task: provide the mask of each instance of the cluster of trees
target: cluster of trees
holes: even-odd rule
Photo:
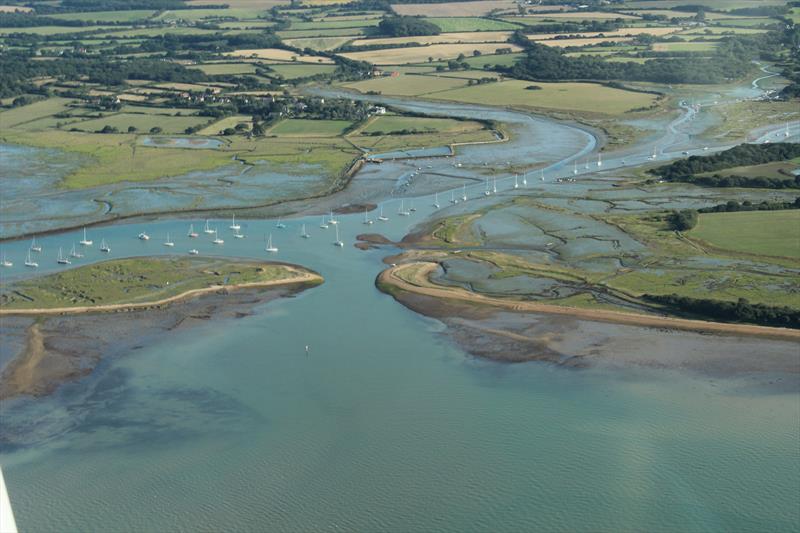
[[[56,77],[66,80],[79,80],[106,85],[120,85],[127,79],[140,79],[165,82],[191,82],[207,81],[207,76],[197,69],[188,69],[178,63],[142,58],[136,58],[125,60],[117,60],[103,56],[64,58],[58,61],[32,61],[28,53],[16,51],[7,51],[0,55],[0,97],[11,97],[25,92],[38,93],[42,91],[31,83],[32,79],[38,77]]]
[[[734,212],[743,211],[764,211],[794,209],[800,209],[800,197],[796,197],[795,201],[791,202],[782,202],[765,200],[755,204],[748,200],[741,202],[734,200],[730,200],[726,203],[706,208],[696,210],[700,213]]]
[[[169,10],[188,9],[194,6],[187,5],[183,0],[64,0],[58,3],[42,2],[35,2],[33,6],[38,14],[50,14],[80,12],[138,10]],[[220,5],[203,5],[203,8],[221,8],[226,6]]]
[[[681,313],[709,318],[720,321],[735,322],[744,322],[767,326],[784,327],[795,329],[800,329],[800,311],[787,306],[773,306],[762,304],[754,304],[741,297],[737,302],[709,299],[700,299],[676,295],[660,295],[644,294],[644,299],[667,307]]]
[[[772,143],[768,144],[743,144],[722,152],[707,156],[692,156],[648,171],[667,181],[692,183],[703,186],[718,187],[793,188],[800,188],[800,176],[781,178],[754,176],[724,175],[697,176],[696,174],[707,173],[734,167],[756,165],[792,159],[800,156],[800,143]]]
[[[642,63],[626,62],[609,62],[598,56],[588,55],[569,57],[562,50],[530,41],[520,32],[515,32],[510,40],[526,49],[526,57],[507,69],[515,78],[533,80],[572,80],[577,79],[646,81],[660,83],[721,83],[729,79],[742,77],[752,69],[752,60],[760,56],[762,44],[758,37],[744,36],[727,37],[723,39],[712,57],[697,57],[691,60],[663,58]]]
[[[390,16],[381,20],[377,27],[377,32],[381,35],[393,37],[431,35],[437,35],[441,33],[441,29],[436,25],[420,17],[402,16]]]
[[[688,231],[696,226],[698,219],[698,213],[696,210],[688,209],[686,210],[674,210],[668,217],[668,223],[673,230],[680,231]]]
[[[468,85],[470,86],[474,85],[478,85],[490,83],[494,83],[498,81],[498,78],[494,77],[483,77],[479,78],[472,78],[468,80]]]

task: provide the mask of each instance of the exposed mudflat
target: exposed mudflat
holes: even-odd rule
[[[251,314],[255,307],[277,298],[290,296],[305,289],[302,285],[259,288],[230,291],[223,289],[193,299],[179,301],[164,307],[120,313],[88,313],[64,316],[32,317],[9,316],[3,318],[2,333],[4,340],[0,345],[0,353],[0,361],[8,361],[0,375],[0,401],[21,395],[43,396],[51,393],[62,383],[77,379],[91,372],[102,358],[135,350],[159,339],[173,330],[193,327],[211,320],[235,319]]]

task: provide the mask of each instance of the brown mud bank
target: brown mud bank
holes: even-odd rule
[[[0,375],[0,401],[23,395],[42,396],[52,393],[62,383],[78,379],[92,372],[102,359],[106,357],[125,354],[157,341],[174,330],[183,330],[203,324],[210,320],[235,319],[250,315],[255,307],[278,298],[292,296],[316,285],[315,283],[296,283],[263,287],[248,287],[231,290],[223,288],[201,294],[191,299],[176,300],[168,305],[143,309],[129,309],[122,315],[118,312],[85,312],[73,314],[29,316],[4,316],[0,328],[4,341],[0,346],[0,351],[9,350],[0,359],[9,361]]]
[[[458,289],[429,287],[418,278],[427,278],[427,267],[416,264],[418,271],[411,274],[412,283],[396,276],[409,264],[388,269],[380,274],[376,282],[379,288],[413,311],[439,320],[447,326],[447,334],[466,351],[472,355],[502,362],[541,361],[568,367],[586,367],[594,364],[629,365],[690,371],[712,377],[754,377],[759,383],[777,385],[795,390],[800,386],[800,333],[791,330],[787,333],[777,328],[767,328],[754,335],[749,326],[688,321],[700,324],[681,324],[668,317],[617,313],[631,318],[624,321],[603,311],[540,305],[531,302],[495,301]]]

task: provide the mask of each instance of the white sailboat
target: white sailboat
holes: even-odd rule
[[[323,214],[322,219],[322,220],[319,227],[323,229],[327,229],[329,227],[326,221],[326,218]]]
[[[440,206],[438,200],[438,192],[435,194],[433,206],[434,208],[439,209]]]
[[[465,184],[462,184],[462,201],[466,202],[467,201],[466,186]]]
[[[196,249],[190,249],[188,252],[189,255],[198,255],[199,253],[200,252]]]
[[[198,237],[198,233],[194,231],[193,224],[190,224],[190,227],[188,231],[187,236],[190,238],[196,238]]]
[[[1,263],[0,261],[0,265],[2,265],[2,267],[6,267],[6,268],[14,266],[13,265],[13,263],[6,258],[5,253],[3,253]]]
[[[384,216],[383,211],[383,207],[381,204],[380,209],[378,220],[383,221],[388,221],[389,219],[388,217]]]
[[[518,189],[519,186],[518,181],[518,176],[519,175],[515,174],[514,179],[514,189]]]
[[[493,181],[493,193],[497,194],[497,185],[496,178],[494,178]]]
[[[365,207],[364,218],[363,224],[367,225],[371,225],[375,222],[368,217],[368,208]]]
[[[170,236],[169,233],[167,233],[165,242],[163,244],[164,246],[169,247],[174,247],[174,242],[170,240]]]
[[[279,219],[278,220],[275,227],[279,229],[283,229],[286,228],[286,224],[284,223]]]
[[[219,237],[218,232],[216,229],[212,232],[214,233],[214,237],[213,244],[220,245],[224,244],[224,240]]]
[[[245,238],[245,235],[240,232],[239,230],[235,230],[234,233],[233,237],[237,239],[241,239]]]
[[[106,253],[110,253],[111,251],[110,245],[108,245],[104,239],[101,239],[101,242],[100,251]]]
[[[38,253],[42,251],[42,247],[36,243],[35,237],[34,237],[30,246],[29,251],[36,252]]]
[[[454,192],[455,191],[451,191],[451,198],[450,203],[452,204],[456,204],[459,202],[455,199]]]
[[[93,241],[88,239],[87,236],[86,228],[84,226],[83,231],[83,239],[78,243],[84,246],[91,246],[93,243]]]
[[[409,212],[405,210],[404,205],[404,201],[405,200],[401,199],[401,204],[398,210],[398,215],[401,216],[409,216],[410,214]]]
[[[413,200],[410,201],[411,204],[409,210],[409,212],[416,212],[416,209],[414,205]]]
[[[241,227],[240,225],[236,223],[235,219],[235,215],[236,214],[232,215],[232,222],[230,226],[228,227],[232,230],[236,231],[240,229]]]
[[[138,235],[138,239],[140,240],[147,241],[151,238],[150,237],[147,233],[143,231]]]
[[[31,250],[28,250],[27,256],[24,265],[27,267],[33,268],[37,268],[38,267],[38,263],[32,260],[31,257]]]
[[[211,229],[209,225],[209,220],[207,219],[206,218],[204,232],[206,234],[213,234],[217,231],[215,229]]]
[[[278,248],[273,245],[272,240],[272,234],[270,233],[268,238],[267,241],[266,247],[265,249],[267,252],[274,253],[278,252]]]
[[[784,137],[788,137],[790,136],[789,123],[787,122],[785,126],[785,128]]]
[[[578,174],[577,161],[576,159],[574,162],[573,174],[576,175]]]
[[[75,258],[79,258],[83,257],[83,254],[79,253],[76,249],[74,242],[71,249],[69,256]]]
[[[543,168],[541,169],[540,170],[540,181],[544,182],[545,180],[544,172],[544,168]]]
[[[585,161],[585,167],[584,167],[587,171],[589,168],[589,163],[588,156]]]
[[[650,157],[651,160],[656,160],[657,158],[657,148],[654,146],[652,154]]]
[[[485,190],[484,192],[485,196],[490,196],[491,194],[491,192],[489,186],[489,180],[490,179],[486,178],[485,183]]]
[[[301,237],[307,239],[311,237],[311,235],[307,233],[306,228],[304,223],[302,226],[301,235]]]
[[[602,153],[598,153],[598,155],[597,166],[600,167],[602,166]]]
[[[339,235],[338,226],[336,226],[336,239],[333,244],[338,247],[343,247],[344,243],[340,240]]]
[[[334,218],[332,210],[330,211],[330,215],[328,220],[329,224],[335,225],[338,224],[338,220],[337,220]]]
[[[524,188],[525,187],[527,186],[527,172],[525,172],[523,176],[522,184]]]
[[[67,265],[71,264],[71,263],[68,258],[64,257],[62,252],[62,248],[60,247],[59,246],[59,250],[57,262],[59,264]]]

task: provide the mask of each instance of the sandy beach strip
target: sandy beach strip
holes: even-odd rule
[[[444,287],[433,284],[428,277],[439,267],[437,262],[412,262],[398,265],[383,271],[378,278],[379,282],[407,291],[433,297],[457,300],[491,306],[513,311],[563,315],[567,315],[587,320],[637,326],[680,330],[725,335],[762,337],[800,342],[800,330],[744,324],[727,323],[649,315],[607,310],[578,308],[533,302],[506,300],[479,294],[455,287]]]

